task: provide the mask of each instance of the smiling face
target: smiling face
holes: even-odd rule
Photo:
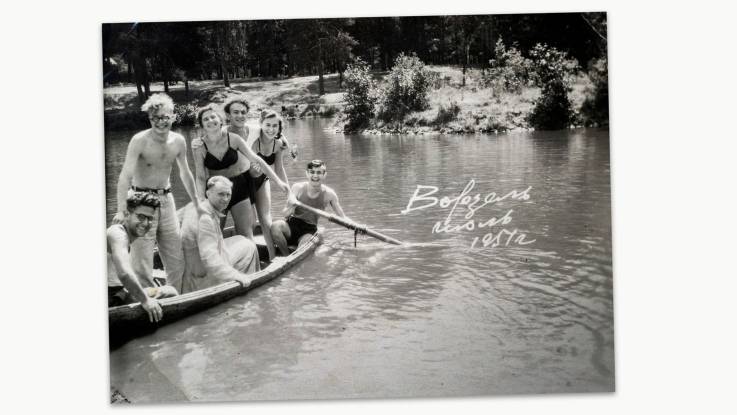
[[[248,111],[247,107],[240,103],[236,102],[230,105],[229,110],[228,116],[231,124],[240,130],[245,125],[247,118]]]
[[[306,171],[306,176],[308,180],[309,185],[315,189],[319,189],[324,180],[326,176],[326,167],[323,165],[318,167],[309,167]]]
[[[226,209],[230,201],[232,193],[232,183],[221,181],[216,181],[213,186],[206,190],[206,196],[211,205],[217,210],[221,212]]]
[[[219,132],[222,125],[222,120],[220,116],[216,111],[212,110],[206,110],[202,115],[200,123],[202,128],[203,128],[208,132]]]
[[[169,132],[174,121],[174,116],[173,111],[163,107],[159,107],[158,109],[149,112],[149,118],[152,128],[156,133],[161,134],[165,134]]]
[[[127,210],[125,211],[126,227],[131,234],[140,237],[144,236],[150,229],[155,216],[155,209],[149,206],[143,206],[143,205],[135,208],[132,212]]]
[[[279,119],[276,117],[270,117],[264,119],[261,123],[261,130],[264,135],[268,138],[272,139],[276,136],[279,131]]]

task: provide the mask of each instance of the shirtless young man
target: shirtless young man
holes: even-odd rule
[[[334,190],[323,184],[326,174],[326,164],[320,160],[313,160],[307,164],[306,175],[308,181],[296,183],[292,186],[292,192],[300,203],[322,210],[329,206],[341,217],[348,219],[345,214],[339,202],[338,197]],[[298,206],[288,206],[288,209],[294,208],[293,212],[284,220],[275,221],[272,225],[272,237],[282,255],[289,255],[288,245],[300,245],[309,239],[317,230],[318,216]]]
[[[158,242],[158,248],[167,276],[167,285],[173,286],[177,291],[181,291],[181,282],[184,266],[179,224],[177,219],[174,199],[171,190],[170,176],[173,163],[177,164],[180,178],[190,198],[200,213],[205,213],[196,195],[195,182],[186,159],[186,143],[183,136],[170,130],[174,119],[174,104],[170,97],[165,94],[159,93],[151,96],[141,107],[142,111],[148,112],[151,128],[137,133],[129,143],[125,160],[119,179],[117,189],[118,212],[115,216],[114,223],[122,223],[126,206],[126,198],[129,193],[136,192],[150,193],[158,198],[161,205],[154,216],[152,226],[145,236],[137,239],[131,246],[131,255],[134,271],[139,275],[152,276],[154,241]]]
[[[141,285],[139,276],[133,271],[129,253],[130,244],[147,233],[150,228],[156,212],[160,205],[159,199],[148,193],[136,193],[127,198],[123,222],[119,224],[113,224],[106,231],[108,253],[107,257],[108,269],[107,273],[108,283],[108,307],[127,304],[134,302],[140,302],[142,307],[148,313],[150,322],[158,322],[162,316],[162,310],[156,299],[177,295],[176,290],[171,286],[145,288]]]

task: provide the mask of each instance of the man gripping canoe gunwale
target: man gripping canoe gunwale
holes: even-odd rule
[[[136,275],[131,264],[131,259],[129,254],[130,244],[148,232],[152,225],[156,211],[160,205],[159,199],[147,193],[134,193],[126,199],[126,209],[123,213],[123,219],[122,223],[112,225],[106,230],[107,248],[108,307],[122,305],[134,302],[140,302],[142,307],[147,313],[151,322],[158,322],[163,315],[162,310],[156,299],[177,295],[177,291],[172,286],[156,287],[148,287],[153,279],[151,275]],[[145,289],[141,284],[141,280],[147,281]]]

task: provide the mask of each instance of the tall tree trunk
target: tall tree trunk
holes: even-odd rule
[[[138,98],[139,104],[141,104],[142,105],[145,101],[145,97],[144,92],[143,92],[141,83],[136,79],[136,85]]]
[[[218,25],[215,30],[216,30],[216,50],[217,56],[219,63],[219,74],[222,78],[225,87],[230,87],[229,75],[226,66],[225,57],[223,51],[225,41],[223,32],[224,28],[222,26]]]
[[[323,75],[324,69],[324,65],[323,61],[321,41],[319,41],[319,64],[318,68],[319,74],[319,94],[320,96],[324,95],[324,80]]]
[[[137,89],[139,103],[143,104],[143,103],[149,95],[149,90],[147,89],[143,90],[143,87],[145,87],[147,82],[146,75],[146,68],[145,63],[137,51],[131,53],[131,63],[134,67],[133,69],[133,73]]]
[[[338,72],[339,76],[338,81],[338,88],[341,89],[342,89],[343,78],[344,72],[344,68],[341,62],[339,65],[338,63]]]
[[[465,57],[463,65],[462,74],[463,72],[462,82],[462,86],[465,87],[466,85],[466,75],[467,67],[469,66],[470,54],[470,43],[469,45],[470,40],[467,40],[465,47]]]

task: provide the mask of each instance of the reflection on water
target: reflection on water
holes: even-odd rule
[[[344,136],[324,132],[324,120],[289,122],[288,137],[300,145],[300,160],[285,166],[291,182],[302,180],[305,161],[318,157],[328,161],[327,183],[336,190],[348,216],[408,243],[398,247],[360,236],[354,249],[352,232],[327,223],[326,240],[316,253],[277,280],[229,302],[158,330],[153,334],[130,342],[111,354],[111,383],[133,402],[195,400],[298,399],[354,397],[445,396],[515,393],[612,391],[614,380],[609,151],[608,133],[604,130],[583,130],[486,136]],[[472,178],[476,184],[471,194],[504,193],[532,186],[529,201],[502,201],[479,209],[472,218],[480,222],[513,210],[511,223],[502,227],[524,231],[533,244],[470,249],[472,240],[498,228],[432,234],[433,224],[446,218],[450,209],[437,206],[401,215],[418,185],[439,187],[436,196],[456,197]],[[129,134],[110,133],[106,138],[107,160],[108,222],[114,214],[114,190]],[[453,215],[453,224],[463,224],[468,210],[461,205]],[[277,217],[285,197],[275,191],[272,212]],[[180,206],[188,200],[177,178],[173,182]]]

